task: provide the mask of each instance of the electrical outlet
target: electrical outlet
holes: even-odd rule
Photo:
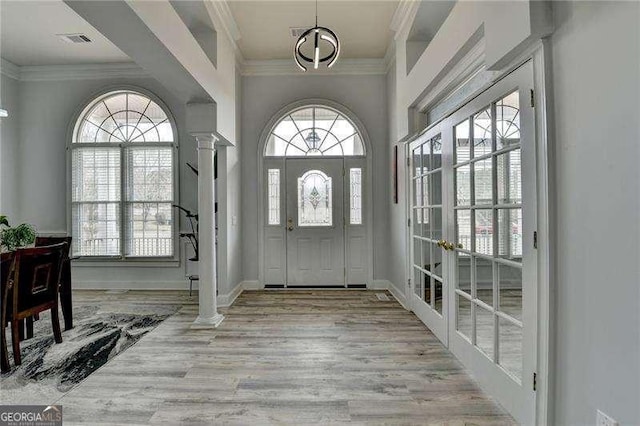
[[[599,426],[618,426],[619,424],[618,422],[608,415],[599,410],[597,410],[597,414],[596,425]]]

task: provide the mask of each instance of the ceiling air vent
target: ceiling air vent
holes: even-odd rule
[[[57,36],[61,38],[64,41],[70,43],[90,43],[91,39],[87,36],[84,34],[77,33],[79,34],[57,34]]]

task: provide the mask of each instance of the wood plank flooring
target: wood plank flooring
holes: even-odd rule
[[[287,291],[245,291],[230,308],[222,311],[227,318],[217,330],[194,330],[189,328],[197,313],[196,299],[181,292],[131,292],[117,294],[94,291],[76,292],[75,303],[96,301],[115,303],[122,300],[139,303],[184,303],[181,310],[56,402],[63,405],[65,424],[234,424],[251,425],[276,424],[486,424],[514,424],[513,419],[481,390],[457,361],[413,314],[403,309],[389,293],[390,301],[379,301],[372,290],[323,290]]]

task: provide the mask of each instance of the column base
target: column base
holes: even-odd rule
[[[217,313],[212,317],[208,318],[204,318],[199,315],[189,328],[194,329],[209,329],[216,328],[223,322],[224,318],[223,314]]]

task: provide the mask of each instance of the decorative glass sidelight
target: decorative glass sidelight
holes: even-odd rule
[[[332,215],[333,211],[332,196],[332,178],[321,171],[317,170],[311,170],[304,173],[298,180],[298,226],[303,227],[327,227],[333,225]]]
[[[280,225],[280,169],[268,169],[268,225]]]
[[[362,168],[351,168],[349,176],[350,176],[350,225],[358,225],[362,224]]]

